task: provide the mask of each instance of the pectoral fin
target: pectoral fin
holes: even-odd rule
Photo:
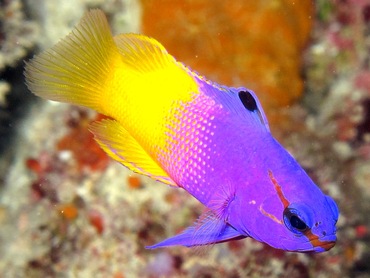
[[[180,245],[190,247],[205,245],[215,244],[231,240],[241,239],[247,237],[241,234],[231,226],[227,223],[222,220],[215,217],[207,217],[206,219],[201,221],[197,221],[194,225],[189,227],[179,234],[154,245],[145,247],[148,249],[152,249],[172,246],[176,245]]]

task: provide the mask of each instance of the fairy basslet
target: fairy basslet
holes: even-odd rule
[[[90,129],[99,145],[114,159],[136,172],[173,186],[183,188],[208,208],[196,223],[179,234],[147,248],[181,245],[189,247],[212,244],[249,237],[279,249],[300,252],[320,252],[331,249],[336,243],[336,224],[339,214],[337,204],[319,189],[295,160],[272,136],[262,107],[253,91],[245,88],[232,88],[209,81],[174,59],[158,41],[143,35],[133,34],[123,34],[112,37],[105,15],[99,10],[92,10],[86,14],[72,32],[53,47],[37,56],[26,64],[25,74],[28,87],[35,94],[42,98],[89,107],[112,118],[92,123]]]

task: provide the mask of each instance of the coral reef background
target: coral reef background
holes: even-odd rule
[[[189,0],[176,1],[164,0],[86,0],[80,1],[8,0],[0,2],[0,271],[0,277],[305,277],[370,277],[370,105],[370,3],[365,0],[318,0],[314,1],[268,0],[253,1]],[[331,251],[321,254],[300,254],[283,252],[249,239],[194,250],[180,247],[149,251],[145,247],[180,231],[199,216],[203,207],[184,192],[136,175],[109,159],[97,146],[87,128],[88,123],[101,116],[85,109],[36,99],[25,87],[23,73],[24,60],[52,45],[69,32],[86,9],[101,8],[108,15],[114,34],[126,32],[142,32],[159,40],[176,58],[210,79],[229,86],[243,85],[256,91],[268,115],[273,133],[298,160],[320,187],[338,202],[341,213],[338,225],[338,243]]]

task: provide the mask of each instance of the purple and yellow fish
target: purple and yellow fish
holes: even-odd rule
[[[93,123],[90,128],[100,146],[114,159],[135,172],[145,175],[172,186],[183,188],[203,204],[207,209],[197,222],[183,232],[147,248],[181,245],[189,247],[212,244],[249,237],[277,248],[289,251],[305,252],[309,251],[320,252],[331,249],[336,243],[336,224],[339,214],[336,203],[319,189],[295,160],[271,135],[266,117],[254,92],[245,88],[232,88],[214,83],[195,73],[171,56],[159,42],[143,35],[133,34],[123,34],[112,37],[105,15],[100,10],[92,10],[85,15],[75,29],[65,38],[53,47],[34,58],[26,66],[25,73],[28,87],[34,94],[47,99],[89,107],[112,118]]]

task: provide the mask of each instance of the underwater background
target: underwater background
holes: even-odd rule
[[[370,277],[370,2],[366,0],[260,0],[256,1],[188,0],[91,0],[69,1],[35,0],[2,0],[0,7],[0,277],[296,277]],[[95,142],[87,129],[88,123],[102,117],[87,109],[38,99],[29,92],[24,83],[24,61],[54,44],[70,32],[86,10],[100,7],[107,15],[114,33],[139,32],[154,37],[177,59],[211,80],[230,86],[244,86],[256,92],[268,116],[273,135],[292,153],[321,189],[335,199],[340,209],[336,247],[322,254],[290,253],[275,249],[251,239],[230,242],[196,250],[183,247],[149,250],[144,248],[182,230],[202,213],[203,207],[187,193],[133,173],[107,157]]]

